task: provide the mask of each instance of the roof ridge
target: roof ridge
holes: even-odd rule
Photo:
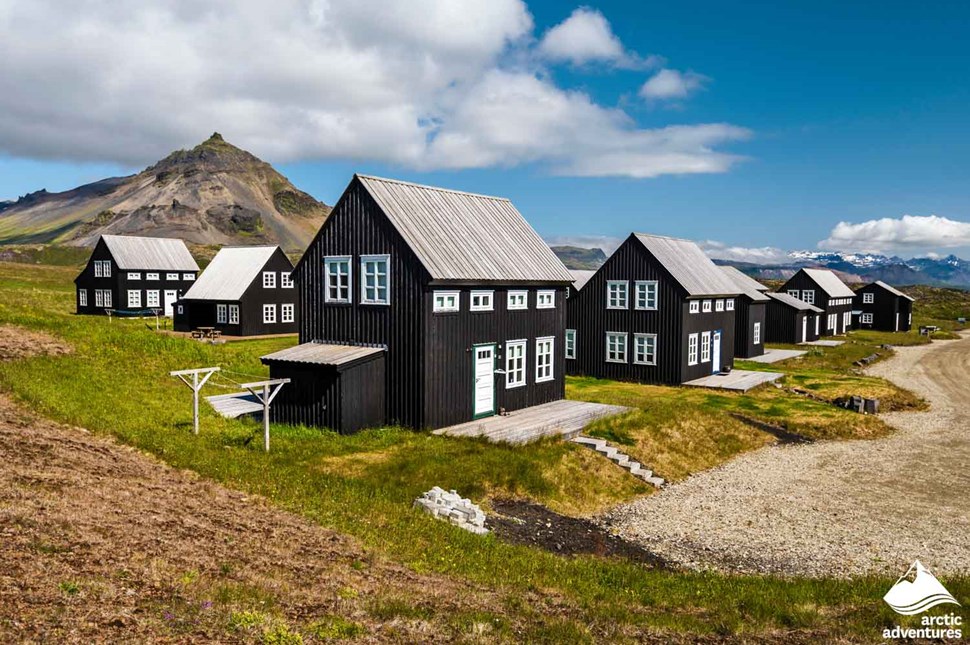
[[[399,184],[433,191],[463,195],[473,197],[492,200],[511,202],[510,198],[471,192],[435,186],[402,180],[360,173],[355,173],[356,177],[363,179]]]
[[[637,236],[641,236],[661,239],[665,239],[684,242],[689,242],[694,244],[698,244],[695,240],[691,240],[691,239],[673,236],[638,232],[632,233]]]

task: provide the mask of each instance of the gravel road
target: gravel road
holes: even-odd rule
[[[897,356],[872,367],[868,373],[886,378],[925,397],[932,404],[928,412],[889,413],[882,417],[899,431],[880,440],[772,446],[740,457],[718,468],[698,474],[655,495],[614,509],[601,520],[621,537],[640,543],[668,560],[690,568],[810,576],[853,576],[871,573],[900,574],[917,558],[937,574],[970,573],[970,335],[958,341],[936,341],[932,345],[897,349]]]

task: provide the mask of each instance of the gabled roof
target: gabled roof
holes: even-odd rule
[[[901,297],[905,298],[914,303],[915,299],[882,281],[875,281],[873,284],[878,286],[895,295]]]
[[[855,292],[842,282],[832,270],[822,269],[814,269],[804,268],[800,269],[817,284],[830,297],[842,298],[845,297],[854,297]]]
[[[785,293],[781,293],[767,292],[765,295],[772,299],[789,306],[797,310],[804,311],[811,311],[817,313],[823,313],[822,309],[789,295]]]
[[[101,238],[106,244],[120,270],[160,270],[198,271],[199,267],[183,241],[179,239],[130,236],[102,235]]]
[[[338,367],[367,358],[387,351],[382,347],[367,347],[325,343],[321,342],[311,341],[275,352],[261,357],[262,362],[280,362],[325,365]]]
[[[634,233],[636,237],[647,249],[667,270],[678,283],[687,291],[689,296],[722,296],[739,295],[741,291],[710,259],[694,241],[639,233]]]
[[[485,196],[364,175],[355,175],[377,203],[434,280],[456,281],[535,282],[557,282],[570,283],[573,279],[567,269],[508,199]]]
[[[259,275],[262,269],[279,247],[273,246],[263,247],[225,247],[220,250],[188,291],[184,294],[183,299],[206,300],[240,300],[248,288]]]
[[[766,286],[759,283],[736,268],[732,266],[719,266],[719,269],[723,271],[736,285],[740,289],[742,294],[746,296],[755,302],[767,302],[768,298],[763,294],[769,290]]]
[[[581,290],[589,280],[596,272],[592,270],[569,270],[569,273],[572,275],[574,280],[573,285],[577,291]]]

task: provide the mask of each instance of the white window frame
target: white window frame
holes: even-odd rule
[[[753,345],[761,345],[761,322],[755,322],[753,326]]]
[[[506,389],[511,389],[524,386],[527,384],[526,380],[527,340],[521,340],[506,341]]]
[[[555,290],[538,290],[536,297],[536,309],[550,309],[555,308]]]
[[[292,303],[285,303],[280,305],[280,323],[293,323],[295,320],[295,305]]]
[[[535,383],[540,383],[554,380],[554,345],[555,337],[541,337],[536,339]],[[545,351],[542,350],[546,345],[548,349]],[[543,356],[547,359],[544,363]]]
[[[127,280],[134,281],[141,280],[141,272],[135,272],[130,271],[126,274]]]
[[[605,341],[606,353],[605,351],[606,362],[624,364],[628,362],[628,332],[619,332],[607,331]],[[615,349],[611,349],[611,340],[615,340]],[[615,354],[616,358],[611,358],[611,353]]]
[[[228,324],[228,308],[227,304],[217,304],[217,312],[216,320],[217,324]]]
[[[451,313],[460,311],[460,291],[433,291],[433,313]],[[453,299],[453,304],[448,304],[450,299]],[[439,298],[441,302],[439,303]]]
[[[159,290],[146,290],[146,307],[151,308],[159,308],[161,300],[161,294]]]
[[[732,299],[726,299],[725,302],[725,309],[728,311],[734,311],[735,309],[735,301],[732,297]]]
[[[262,320],[264,324],[275,324],[277,321],[277,309],[275,304],[263,304],[263,316]]]
[[[702,309],[703,313],[708,313],[712,311],[712,300],[708,299],[702,301]]]
[[[791,289],[787,291],[788,295],[797,299],[801,300],[801,292],[797,289]]]
[[[476,312],[493,311],[494,309],[494,291],[474,290],[470,292],[470,311]],[[476,300],[480,301],[476,304]]]
[[[276,272],[274,271],[262,271],[262,287],[265,289],[275,289],[277,285]]]
[[[830,330],[837,331],[838,318],[836,313],[827,315],[827,326],[826,331]]]
[[[873,324],[873,313],[862,313],[860,322],[863,324]]]
[[[815,290],[802,290],[802,296],[801,300],[805,303],[815,305]]]
[[[625,310],[629,309],[629,281],[617,280],[607,280],[606,300],[606,308],[612,310]]]
[[[360,303],[364,305],[389,305],[391,297],[391,275],[390,256],[386,254],[377,254],[373,255],[364,255],[360,256]],[[378,264],[383,263],[385,283],[383,287],[379,285],[377,279],[380,275],[380,270],[376,271],[374,275],[374,286],[373,286],[375,297],[372,299],[367,297],[368,283],[369,275],[367,271],[367,265],[372,263]],[[384,294],[380,298],[380,292],[383,288]]]
[[[635,333],[634,340],[633,363],[639,365],[646,365],[655,366],[657,363],[657,334]],[[646,350],[647,346],[649,340],[650,350],[649,355]],[[643,360],[639,357],[643,353]]]
[[[127,291],[127,308],[141,308],[142,304],[141,305],[142,300],[141,291],[140,289],[131,289]]]
[[[195,279],[195,274],[193,273],[183,273],[182,277],[183,281],[194,281]]]
[[[346,304],[351,302],[352,287],[353,283],[352,268],[352,256],[329,256],[324,258],[325,281],[324,288],[325,303],[331,303]],[[346,277],[346,285],[339,284],[340,278]],[[340,270],[342,264],[346,264],[346,273],[342,273]],[[338,281],[338,285],[332,285],[331,281],[334,276]],[[331,292],[331,287],[335,287],[336,295],[332,297]],[[332,266],[337,267],[337,272],[335,275],[331,269]],[[340,297],[345,290],[347,297]]]
[[[233,304],[228,306],[229,323],[227,324],[234,325],[238,325],[239,323],[240,309],[239,305]]]
[[[700,363],[708,363],[711,359],[711,332],[707,331],[708,332],[702,332],[700,338]]]
[[[84,307],[88,307],[87,289],[78,289],[78,296],[79,306]]]
[[[95,278],[99,277],[106,278],[111,277],[111,260],[94,260],[94,266]]]
[[[567,359],[576,359],[576,345],[577,333],[575,329],[566,329],[564,337],[564,357]]]
[[[104,296],[104,306],[108,308],[113,307],[113,292],[109,289],[103,290]]]
[[[695,333],[688,336],[688,365],[693,366],[698,364],[698,356],[699,334]]]
[[[102,261],[96,259],[93,263],[94,278],[99,278],[104,277],[102,267]]]
[[[715,306],[715,311],[718,312],[723,312],[725,307],[725,304],[723,299],[717,299],[714,304]]]
[[[507,311],[528,310],[528,291],[522,290],[507,291]]]
[[[166,273],[166,280],[169,281],[178,281],[180,276],[179,277],[179,273]]]
[[[874,304],[874,292],[867,292],[863,294],[863,304]]]
[[[290,272],[280,271],[280,287],[284,289],[290,289],[294,288],[294,282],[292,278],[292,274]]]
[[[634,308],[637,310],[657,310],[658,306],[659,292],[658,281],[654,280],[642,280],[635,282],[635,287]],[[644,303],[641,306],[641,296]]]
[[[104,306],[103,290],[97,288],[94,292],[94,296],[95,306],[100,308]]]
[[[150,272],[146,273],[146,280],[153,281],[158,281],[160,278],[160,274],[157,272]]]
[[[181,316],[184,312],[184,306],[180,304],[176,306],[176,313]]]
[[[689,303],[689,314],[695,314],[700,312],[700,301],[695,300],[691,300]]]
[[[847,331],[851,326],[851,311],[847,311],[843,313],[843,326]]]

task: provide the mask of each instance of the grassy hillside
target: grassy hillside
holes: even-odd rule
[[[552,246],[551,248],[567,268],[577,270],[597,270],[606,260],[606,256],[602,249],[596,248],[585,248],[570,246]]]

